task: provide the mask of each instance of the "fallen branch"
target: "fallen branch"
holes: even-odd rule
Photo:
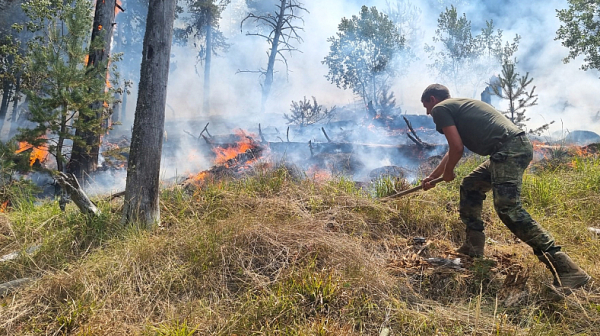
[[[434,147],[434,146],[423,141],[419,138],[412,126],[409,120],[404,116],[403,117],[403,118],[409,129],[412,134],[408,133],[407,134],[408,137],[419,146],[423,148],[429,149]]]
[[[75,176],[72,174],[66,174],[60,171],[55,177],[55,179],[68,194],[75,204],[80,210],[83,214],[90,215],[99,216],[101,213],[94,203],[90,200],[81,187]]]

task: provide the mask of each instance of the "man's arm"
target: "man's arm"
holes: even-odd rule
[[[443,177],[444,181],[448,182],[453,180],[455,176],[454,173],[454,168],[461,158],[463,154],[464,150],[464,146],[461,138],[456,127],[457,126],[448,126],[443,128],[444,134],[446,137],[449,146],[449,150],[447,154],[448,158],[443,173]]]
[[[464,151],[464,145],[455,125],[443,127],[443,132],[446,137],[449,147],[448,151],[440,163],[429,176],[422,180],[423,189],[427,190],[432,188],[436,185],[432,185],[428,182],[443,175],[444,181],[448,182],[453,180],[455,176],[454,173],[454,169],[456,165],[461,158]]]

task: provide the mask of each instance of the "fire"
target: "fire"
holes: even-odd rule
[[[192,179],[194,183],[200,183],[204,181],[205,179],[209,174],[207,171],[204,171],[190,178]]]
[[[319,168],[317,165],[312,165],[306,172],[306,173],[308,177],[313,179],[314,181],[321,182],[328,180],[331,178],[331,174],[327,171]]]
[[[18,154],[30,149],[32,149],[30,156],[30,166],[33,166],[37,159],[40,163],[41,162],[45,161],[48,155],[48,145],[44,143],[41,147],[36,147],[26,142],[19,142],[19,149],[15,150],[15,154]]]
[[[217,165],[223,165],[230,169],[231,166],[231,160],[236,159],[238,155],[246,153],[249,150],[256,148],[257,144],[255,143],[254,139],[248,136],[242,131],[238,130],[236,133],[240,139],[235,146],[225,148],[221,147],[217,147],[213,148],[213,152],[216,154],[215,163]],[[247,161],[246,160],[246,165],[256,161],[256,159],[252,159]]]
[[[0,205],[0,213],[2,213],[6,212],[7,206],[8,208],[9,201],[7,200],[1,204]]]

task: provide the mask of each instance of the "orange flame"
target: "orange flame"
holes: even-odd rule
[[[19,142],[19,149],[15,150],[15,154],[18,154],[30,149],[32,149],[30,156],[29,162],[31,167],[37,161],[41,162],[45,161],[48,155],[48,145],[44,144],[38,147],[34,147],[34,146],[26,142]],[[47,137],[42,137],[45,138]]]
[[[0,205],[0,213],[5,213],[9,202],[7,199],[6,201],[1,204]]]
[[[321,182],[328,180],[331,178],[331,174],[327,171],[319,168],[317,165],[313,165],[308,169],[306,173],[308,177],[313,179],[314,181]]]
[[[236,133],[240,139],[235,146],[226,148],[220,147],[216,147],[212,149],[216,155],[215,164],[219,165],[224,165],[229,168],[228,161],[234,159],[239,155],[245,153],[249,150],[258,147],[251,137],[248,137],[243,131],[239,130]],[[252,162],[256,160],[255,159],[247,161],[247,164]]]

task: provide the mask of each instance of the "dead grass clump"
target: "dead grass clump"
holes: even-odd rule
[[[4,214],[0,213],[0,247],[3,247],[10,241],[10,237],[13,235],[11,226],[9,218]],[[4,250],[0,249],[0,254],[3,254]]]

